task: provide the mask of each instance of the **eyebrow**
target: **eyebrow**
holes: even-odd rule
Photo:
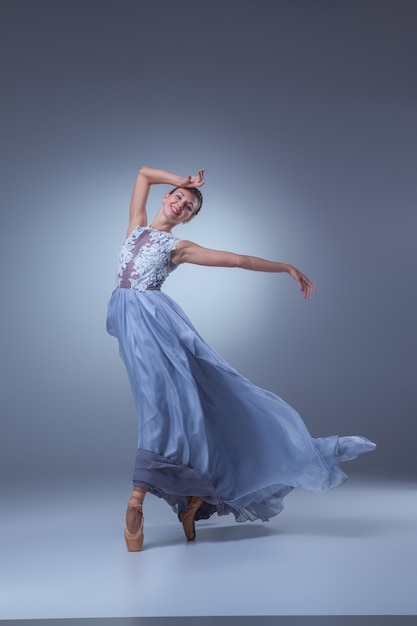
[[[193,209],[194,207],[194,202],[193,204],[192,200],[188,200],[187,202],[189,205],[190,203]],[[180,193],[184,198],[185,196],[185,194],[179,189],[178,188],[177,193]]]

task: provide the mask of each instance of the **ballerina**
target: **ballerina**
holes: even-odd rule
[[[195,521],[207,518],[214,513],[221,515],[232,513],[237,521],[268,520],[282,510],[284,497],[295,487],[318,492],[338,486],[348,478],[338,465],[376,447],[374,443],[361,436],[312,438],[297,412],[276,395],[253,384],[222,359],[202,338],[179,306],[160,289],[169,274],[183,263],[211,266],[234,267],[261,272],[288,273],[296,282],[304,298],[308,300],[318,292],[310,279],[293,265],[241,254],[204,248],[191,241],[178,239],[171,232],[177,225],[189,222],[200,211],[203,201],[200,189],[204,184],[204,170],[184,178],[163,170],[143,166],[137,176],[131,200],[129,224],[126,239],[120,250],[117,287],[113,292],[108,306],[107,331],[118,339],[120,354],[126,366],[136,405],[139,421],[138,445],[133,476],[133,492],[128,502],[124,535],[128,551],[141,551],[144,539],[142,506],[147,491],[164,499],[179,517],[188,541],[195,540]],[[174,188],[163,195],[162,205],[148,227],[147,204],[150,187],[156,184],[169,184]]]

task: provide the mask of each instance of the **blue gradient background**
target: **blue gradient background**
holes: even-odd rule
[[[136,447],[137,423],[129,386],[114,340],[105,334],[106,305],[114,283],[117,252],[125,234],[131,189],[138,168],[144,163],[186,175],[206,167],[205,205],[199,217],[176,233],[204,245],[291,262],[307,273],[317,285],[320,296],[304,303],[295,284],[287,276],[258,274],[234,270],[182,266],[169,280],[165,288],[183,307],[207,341],[252,381],[279,394],[300,412],[314,437],[330,434],[363,434],[378,442],[378,451],[356,461],[355,469],[375,475],[415,477],[416,269],[416,151],[417,110],[415,25],[417,5],[413,0],[180,1],[1,1],[2,167],[1,202],[2,334],[2,428],[0,461],[2,476],[25,479],[129,476]],[[152,189],[150,204],[156,211],[165,188]]]

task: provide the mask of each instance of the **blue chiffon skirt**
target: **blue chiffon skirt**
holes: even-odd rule
[[[139,291],[134,289],[116,288],[109,301],[107,331],[118,339],[120,352],[128,373],[139,417],[139,436],[133,482],[167,501],[177,513],[187,509],[188,495],[200,496],[204,499],[195,519],[206,518],[216,512],[220,514],[233,513],[237,521],[267,520],[282,510],[284,497],[295,487],[317,492],[327,490],[343,483],[347,477],[338,465],[376,447],[374,443],[361,436],[312,438],[298,413],[278,396],[254,385],[221,358],[202,338],[181,309],[169,296],[158,290]]]

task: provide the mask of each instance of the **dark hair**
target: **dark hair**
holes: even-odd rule
[[[201,192],[198,188],[192,187],[176,187],[169,192],[169,195],[173,194],[177,189],[185,189],[192,192],[196,198],[199,204],[198,208],[197,209],[194,214],[195,215],[200,211],[203,203],[203,196]]]

